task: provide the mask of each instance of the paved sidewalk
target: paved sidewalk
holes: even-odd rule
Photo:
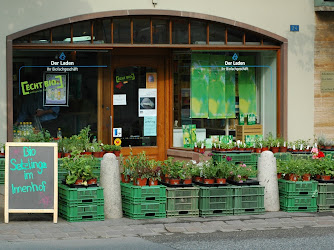
[[[107,219],[104,221],[80,222],[73,222],[71,223],[59,218],[57,224],[52,223],[52,215],[48,214],[10,214],[10,222],[5,225],[3,216],[0,216],[0,241],[12,241],[74,239],[93,239],[123,237],[133,237],[180,234],[199,234],[216,232],[218,231],[225,232],[257,230],[290,229],[308,227],[334,227],[334,213],[330,212],[314,213],[297,213],[275,212],[268,212],[262,215],[227,216],[223,217],[193,218],[173,218],[142,220],[134,220],[126,218],[116,219]],[[0,214],[3,214],[4,197],[0,193]]]

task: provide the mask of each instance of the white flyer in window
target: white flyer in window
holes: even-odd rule
[[[126,98],[126,94],[114,94],[113,97],[113,105],[127,105]]]
[[[139,110],[138,111],[139,117],[152,116],[157,116],[157,89],[147,89],[139,88],[138,93],[138,106]]]

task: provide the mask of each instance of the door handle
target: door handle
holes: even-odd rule
[[[111,146],[113,143],[113,129],[112,116],[110,116],[110,127],[111,131],[110,129],[111,134],[111,138],[110,136],[111,142]]]

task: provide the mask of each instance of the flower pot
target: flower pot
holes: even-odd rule
[[[281,179],[282,175],[282,173],[277,173],[277,179]]]
[[[261,150],[261,152],[268,151],[270,149],[267,147],[263,147]]]
[[[199,153],[204,154],[205,152],[205,147],[203,148],[199,148]]]
[[[325,151],[326,150],[330,150],[331,148],[331,146],[324,146]]]
[[[62,153],[60,152],[58,152],[58,158],[62,158]]]
[[[154,186],[158,185],[158,180],[155,180],[149,179],[149,186]]]
[[[64,157],[70,157],[72,155],[69,153],[64,153]]]
[[[85,155],[92,155],[92,152],[83,152],[80,154]]]
[[[102,152],[93,152],[92,155],[97,158],[101,158],[102,156],[101,157],[102,153],[101,155]]]
[[[194,152],[199,152],[199,151],[198,147],[194,147]]]
[[[280,148],[279,146],[279,151],[282,152],[287,152],[287,147],[285,147],[281,146]]]
[[[321,175],[318,174],[314,177],[317,179],[321,179]]]
[[[113,151],[113,153],[114,153],[116,157],[120,156],[120,151]]]
[[[278,153],[279,151],[279,147],[271,147],[270,150],[274,153]]]
[[[122,172],[121,177],[121,179],[123,183],[129,183],[130,181],[130,176],[128,175],[124,175]]]
[[[302,180],[305,181],[310,181],[311,179],[311,175],[309,174],[305,174],[302,176]]]
[[[322,175],[321,178],[323,181],[329,181],[331,178],[331,176],[326,175]]]
[[[261,153],[261,148],[256,148],[254,149],[255,153]]]
[[[198,182],[202,183],[203,181],[203,177],[196,176],[198,177],[194,177],[194,181],[197,182]]]
[[[289,180],[289,178],[290,174],[285,174],[284,177],[285,180]]]
[[[137,178],[136,181],[136,186],[146,186],[147,182],[147,178]]]
[[[180,179],[170,179],[169,182],[169,184],[174,185],[179,185],[180,183]]]
[[[224,178],[216,178],[216,183],[221,184],[226,184],[226,179]]]
[[[295,174],[289,174],[289,180],[292,181],[297,181],[298,180],[298,176]]]
[[[75,183],[75,185],[82,185],[84,181],[81,179],[77,179]]]
[[[192,179],[185,179],[184,181],[183,179],[183,184],[192,184]]]
[[[91,178],[93,179],[89,179],[87,182],[88,185],[92,185],[97,184],[97,179],[95,178]]]
[[[208,184],[214,184],[215,183],[215,179],[207,179],[205,177],[203,183]]]

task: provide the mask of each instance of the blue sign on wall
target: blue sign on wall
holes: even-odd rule
[[[298,33],[299,29],[299,25],[290,25],[290,31],[296,32],[297,31]]]

